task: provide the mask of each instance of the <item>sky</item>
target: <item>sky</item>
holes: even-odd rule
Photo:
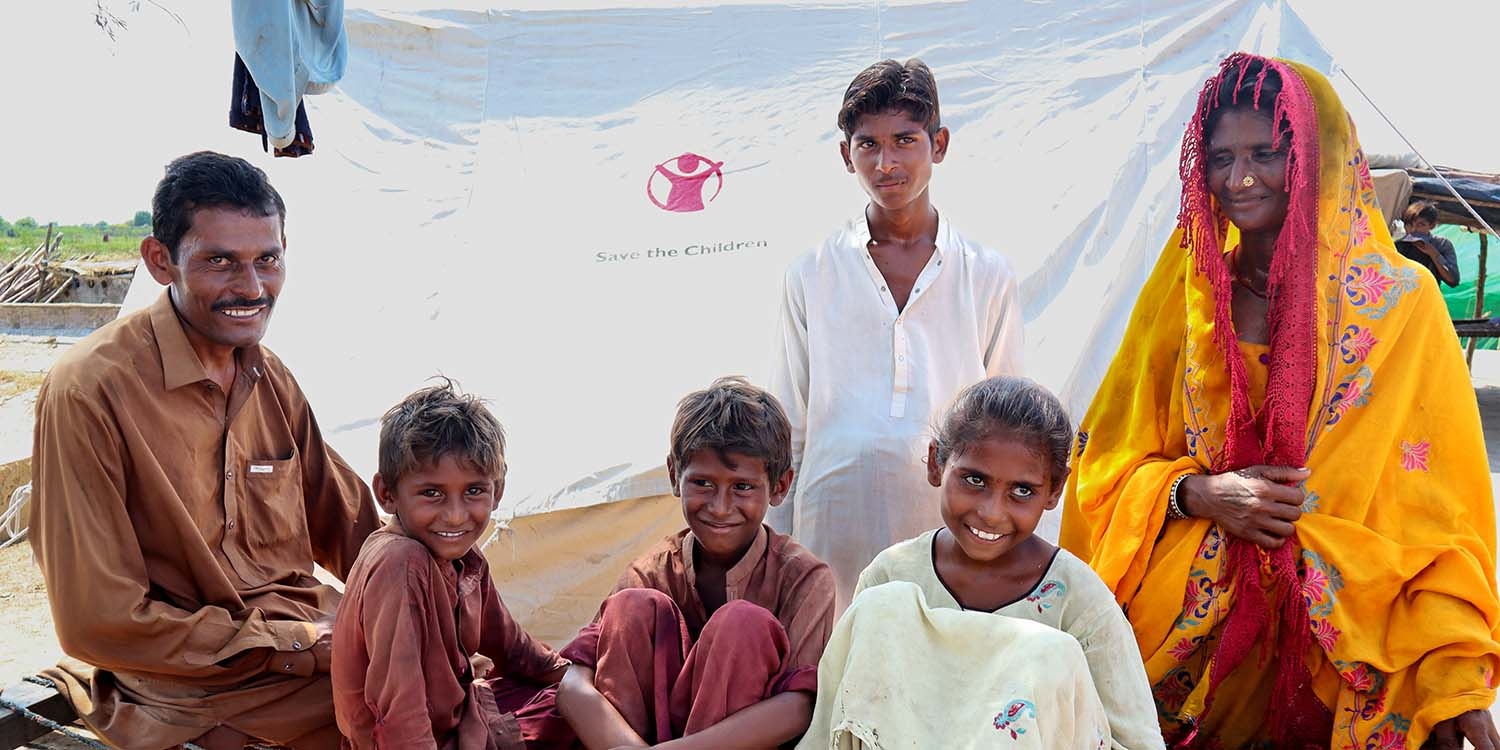
[[[103,0],[128,25],[111,39],[94,25],[95,0],[21,0],[8,3],[0,22],[0,129],[7,146],[0,153],[0,217],[12,220],[25,216],[68,223],[126,220],[146,205],[163,163],[197,147],[250,153],[258,137],[228,129],[226,122],[233,56],[228,2],[193,0]],[[1358,126],[1363,145],[1370,152],[1404,152],[1409,149],[1354,88],[1351,77],[1425,156],[1435,163],[1500,173],[1500,102],[1492,87],[1477,87],[1471,82],[1493,71],[1493,49],[1500,40],[1500,3],[1493,0],[1362,0],[1359,13],[1348,13],[1349,0],[1287,0],[1311,27],[1349,77],[1336,73],[1333,80]],[[432,7],[433,0],[358,3],[383,7]],[[273,159],[261,156],[256,160],[276,177]]]

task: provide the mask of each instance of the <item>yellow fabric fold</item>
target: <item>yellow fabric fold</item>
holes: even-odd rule
[[[1298,528],[1301,584],[1315,644],[1305,656],[1316,694],[1333,713],[1332,748],[1419,747],[1436,723],[1470,709],[1489,709],[1500,664],[1500,603],[1495,584],[1495,522],[1487,460],[1476,402],[1453,328],[1432,276],[1394,251],[1352,125],[1326,78],[1293,62],[1316,103],[1319,137],[1317,380],[1308,416],[1307,499]],[[1265,710],[1272,676],[1255,653],[1222,684],[1207,715],[1202,715],[1202,696],[1219,629],[1235,595],[1223,574],[1222,533],[1207,520],[1165,521],[1171,483],[1184,472],[1207,472],[1224,445],[1230,395],[1226,357],[1213,340],[1213,289],[1177,233],[1168,243],[1131,316],[1123,343],[1080,428],[1074,471],[1065,496],[1061,545],[1091,564],[1125,607],[1147,665],[1164,731],[1170,739],[1198,726],[1199,738],[1229,748],[1265,746]],[[1219,248],[1237,245],[1234,227],[1223,221]]]

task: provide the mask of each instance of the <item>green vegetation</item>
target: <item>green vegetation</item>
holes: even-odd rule
[[[127,259],[137,257],[141,239],[150,234],[150,212],[138,211],[124,222],[115,223],[103,220],[92,224],[58,225],[54,228],[54,236],[61,235],[57,258],[61,260],[89,256],[99,259]],[[0,219],[0,265],[20,254],[31,251],[43,243],[47,236],[48,224],[28,216],[14,220]]]

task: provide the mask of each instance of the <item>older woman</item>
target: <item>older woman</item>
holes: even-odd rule
[[[1295,63],[1236,53],[1205,86],[1183,146],[1180,226],[1143,289],[1119,353],[1081,426],[1063,522],[1063,545],[1092,564],[1125,608],[1147,665],[1165,735],[1184,747],[1379,748],[1457,747],[1464,737],[1480,749],[1500,747],[1490,715],[1500,651],[1494,635],[1500,611],[1495,583],[1495,521],[1480,422],[1452,326],[1432,278],[1394,250],[1349,119],[1325,78]]]

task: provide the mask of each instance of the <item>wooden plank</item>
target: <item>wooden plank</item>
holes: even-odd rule
[[[70,704],[56,690],[29,683],[23,682],[6,688],[0,695],[4,699],[62,724],[69,724],[77,718]],[[0,707],[0,750],[12,750],[23,746],[35,738],[48,734],[51,730],[23,715],[7,708]]]

